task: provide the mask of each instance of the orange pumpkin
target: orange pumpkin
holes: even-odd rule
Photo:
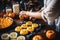
[[[14,18],[15,16],[15,14],[13,13],[7,13],[3,16],[8,17]]]
[[[30,16],[28,16],[24,14],[25,15],[19,15],[20,20],[24,20],[22,19],[27,18]]]
[[[22,15],[25,17],[23,18],[28,18],[30,16],[26,15]]]
[[[15,16],[15,14],[13,13],[9,13],[9,16],[12,18],[16,17]]]
[[[41,35],[35,35],[32,40],[43,40],[43,39]]]
[[[49,40],[50,39],[54,38],[56,33],[55,32],[54,30],[49,30],[46,32],[46,36]]]

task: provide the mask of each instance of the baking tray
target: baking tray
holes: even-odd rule
[[[44,40],[50,40],[49,39],[46,38],[45,35],[46,31],[49,29],[55,30],[46,24],[48,23],[44,23],[44,21],[38,20],[30,20],[26,19],[21,22],[23,23],[17,23],[17,21],[20,22],[18,20],[14,20],[12,25],[9,27],[4,29],[0,29],[0,40],[2,40],[1,37],[1,36],[3,33],[7,33],[10,34],[12,32],[16,32],[14,30],[16,26],[20,25],[26,22],[27,21],[32,21],[34,23],[38,23],[39,25],[40,26],[36,29],[35,30],[35,31],[26,35],[25,34],[26,40],[32,40],[32,38],[33,36],[38,34],[43,36]],[[60,40],[59,38],[59,33],[56,32],[58,35],[56,35],[56,37],[52,39],[51,40]],[[18,35],[19,36],[20,36],[19,32]]]

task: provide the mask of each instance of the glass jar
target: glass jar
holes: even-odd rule
[[[12,8],[10,7],[6,7],[6,13],[11,13],[12,12]]]
[[[19,12],[19,3],[17,2],[18,3],[13,3],[13,13],[18,14]]]

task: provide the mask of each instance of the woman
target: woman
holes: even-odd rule
[[[60,20],[59,22],[60,19],[59,15],[60,17],[60,0],[44,0],[44,7],[39,11],[41,12],[37,11],[39,12],[35,12],[23,11],[20,12],[21,15],[25,14],[29,16],[34,17],[39,19],[43,19],[44,21],[48,23],[48,25],[54,25],[54,23],[56,27],[56,31],[59,32],[60,30],[60,26],[59,28],[60,24]]]

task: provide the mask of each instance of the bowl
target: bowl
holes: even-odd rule
[[[0,29],[4,29],[10,27],[13,23],[13,19],[9,17],[4,17],[6,18],[2,17],[4,18],[0,18]]]

